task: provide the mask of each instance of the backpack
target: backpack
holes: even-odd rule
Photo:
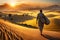
[[[46,25],[50,24],[50,21],[45,15],[44,20],[45,18],[45,23]]]

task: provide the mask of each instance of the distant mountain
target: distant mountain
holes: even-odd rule
[[[0,5],[0,9],[8,8],[10,6],[6,3],[2,5]]]
[[[38,6],[30,4],[19,4],[21,5],[17,5],[16,8],[24,10],[36,10],[40,9],[40,6]]]
[[[17,7],[13,8],[8,4],[6,3],[2,5],[0,5],[0,10],[4,10],[2,9],[9,10],[40,10],[42,8],[46,10],[60,10],[60,5],[53,5],[45,7],[40,7],[42,6],[38,5],[33,4],[35,5],[31,4],[23,4],[25,3],[21,4],[15,6]]]
[[[9,4],[5,3],[6,4],[0,5],[0,11],[4,11],[9,10],[7,11],[12,10],[12,8]]]
[[[60,10],[60,5],[51,5],[53,6],[49,6],[43,9],[50,10]]]
[[[17,5],[16,6],[14,10],[37,10],[41,8],[41,7],[36,5],[30,4],[23,4],[25,3]],[[9,6],[6,2],[5,4],[1,5],[0,4],[0,9],[7,9],[11,10],[10,4]]]

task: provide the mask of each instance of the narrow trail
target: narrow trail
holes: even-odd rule
[[[23,38],[15,33],[15,32],[11,30],[11,27],[10,29],[6,28],[10,26],[3,24],[5,23],[0,22],[0,40],[23,40]]]
[[[19,26],[15,24],[13,24],[3,20],[0,20],[0,38],[1,40],[44,40],[45,39],[47,39],[41,36],[39,31],[38,31],[38,29],[33,29],[33,28],[26,28],[26,27]],[[40,36],[41,36],[41,37]]]
[[[5,20],[1,20],[0,18],[0,40],[54,40],[52,39],[56,40],[60,40],[60,32],[48,31],[44,31],[42,36],[41,34],[40,36],[40,32],[39,29],[37,29],[29,28],[17,25],[9,22]]]

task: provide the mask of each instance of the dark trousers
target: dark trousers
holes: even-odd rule
[[[41,35],[43,30],[44,24],[44,23],[38,22],[38,26],[41,33]]]

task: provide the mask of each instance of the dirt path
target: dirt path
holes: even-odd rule
[[[10,40],[46,40],[50,39],[48,40],[56,39],[57,40],[58,39],[59,40],[60,37],[60,33],[56,32],[48,31],[44,31],[42,36],[41,37],[40,33],[38,29],[35,29],[24,27],[14,24],[10,23],[11,22],[5,21],[0,19],[0,33],[2,33],[2,37],[0,34],[0,39],[1,39],[5,40],[3,39]]]

